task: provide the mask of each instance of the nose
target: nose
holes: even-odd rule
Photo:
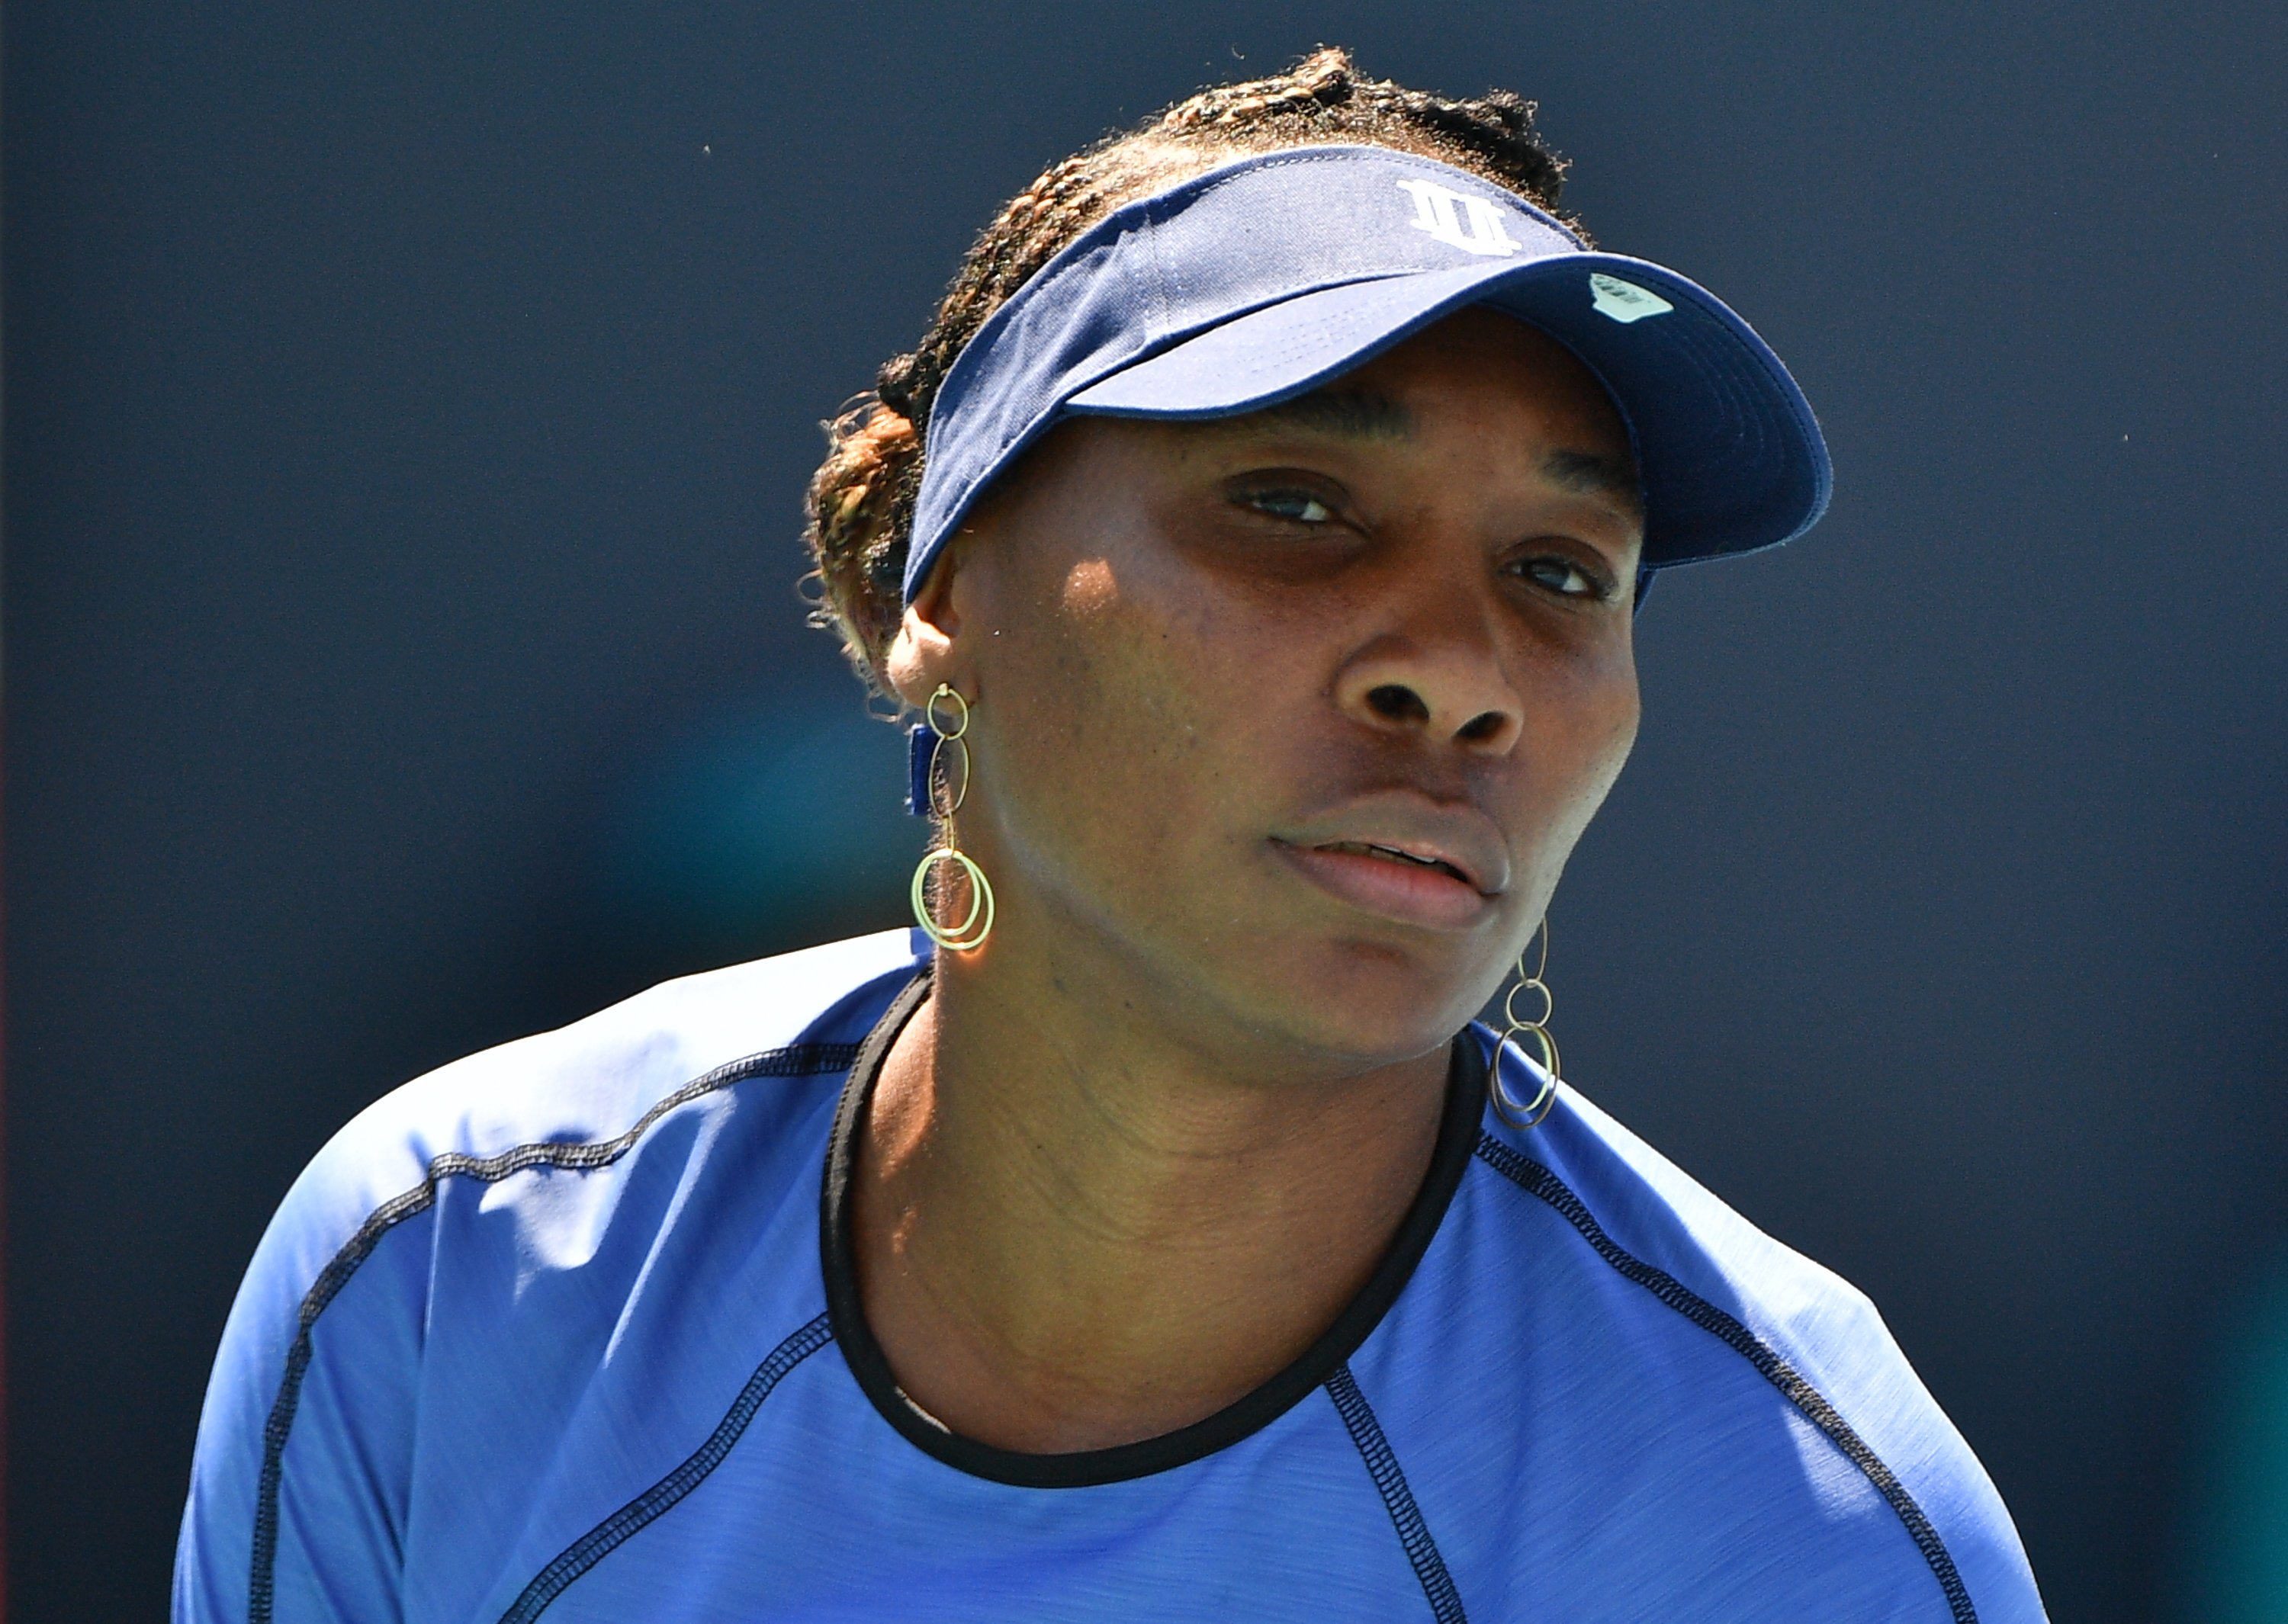
[[[1523,701],[1490,649],[1443,641],[1433,646],[1395,636],[1378,639],[1349,661],[1338,677],[1334,696],[1345,715],[1380,733],[1419,735],[1428,741],[1452,744],[1474,756],[1501,757],[1512,750],[1522,730]]]

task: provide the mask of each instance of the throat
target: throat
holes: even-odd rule
[[[1240,1413],[1274,1385],[1325,1379],[1306,1368],[1338,1330],[1362,1337],[1387,1307],[1438,1221],[1475,1130],[1474,1108],[1457,1126],[1448,1057],[1441,1052],[1305,1097],[1277,1089],[1229,1090],[1219,1112],[1180,1089],[1156,1098],[1148,1080],[1124,1073],[1119,1090],[1037,1055],[986,1066],[960,1052],[958,1024],[922,982],[894,1032],[878,1031],[853,1073],[838,1127],[826,1221],[826,1262],[838,1335],[869,1392],[952,1449],[1014,1456],[1070,1456],[1140,1447]]]

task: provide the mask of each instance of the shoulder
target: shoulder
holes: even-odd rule
[[[1726,1350],[1768,1391],[1819,1436],[1888,1506],[1928,1565],[1958,1619],[2038,1620],[2043,1616],[2031,1573],[2007,1512],[1984,1469],[1914,1372],[1870,1299],[1846,1280],[1765,1233],[1569,1085],[1547,1120],[1529,1131],[1490,1127],[1479,1144],[1477,1161],[1570,1232],[1578,1264],[1627,1287],[1616,1300],[1636,1311],[1686,1321]]]
[[[576,1150],[587,1168],[629,1148],[671,1112],[705,1104],[749,1077],[829,1075],[846,1070],[858,1043],[915,963],[908,931],[895,930],[668,981],[567,1026],[483,1050],[406,1083],[361,1113],[319,1153],[289,1196],[282,1215],[338,1246],[359,1224],[441,1175],[495,1179],[525,1167],[548,1164]]]
[[[866,1032],[915,966],[910,934],[901,930],[668,982],[584,1020],[462,1059],[397,1089],[365,1110],[324,1146],[289,1192],[258,1248],[232,1310],[207,1392],[177,1563],[178,1618],[243,1616],[251,1595],[278,1595],[321,1573],[364,1575],[374,1596],[386,1596],[416,1483],[413,1442],[433,1408],[467,1448],[539,1450],[579,1401],[584,1382],[655,1264],[695,1281],[744,1256],[708,1238],[750,1233],[817,1161],[801,1129],[822,1118]],[[514,1366],[515,1403],[493,1391],[506,1366]],[[774,1282],[800,1295],[800,1270]]]

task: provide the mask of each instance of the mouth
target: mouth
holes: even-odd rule
[[[1440,932],[1466,931],[1480,926],[1498,903],[1456,854],[1426,842],[1352,837],[1305,844],[1275,838],[1270,843],[1290,866],[1323,893],[1350,907],[1389,921]]]
[[[1438,872],[1476,891],[1474,878],[1453,861],[1437,853],[1378,843],[1359,841],[1336,841],[1310,847],[1313,851],[1355,855]]]

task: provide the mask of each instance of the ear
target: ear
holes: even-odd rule
[[[893,690],[908,705],[919,709],[941,682],[967,693],[973,685],[964,681],[959,643],[960,618],[954,603],[953,581],[958,567],[958,545],[946,548],[930,571],[920,592],[904,609],[899,629],[884,655],[884,672]]]

